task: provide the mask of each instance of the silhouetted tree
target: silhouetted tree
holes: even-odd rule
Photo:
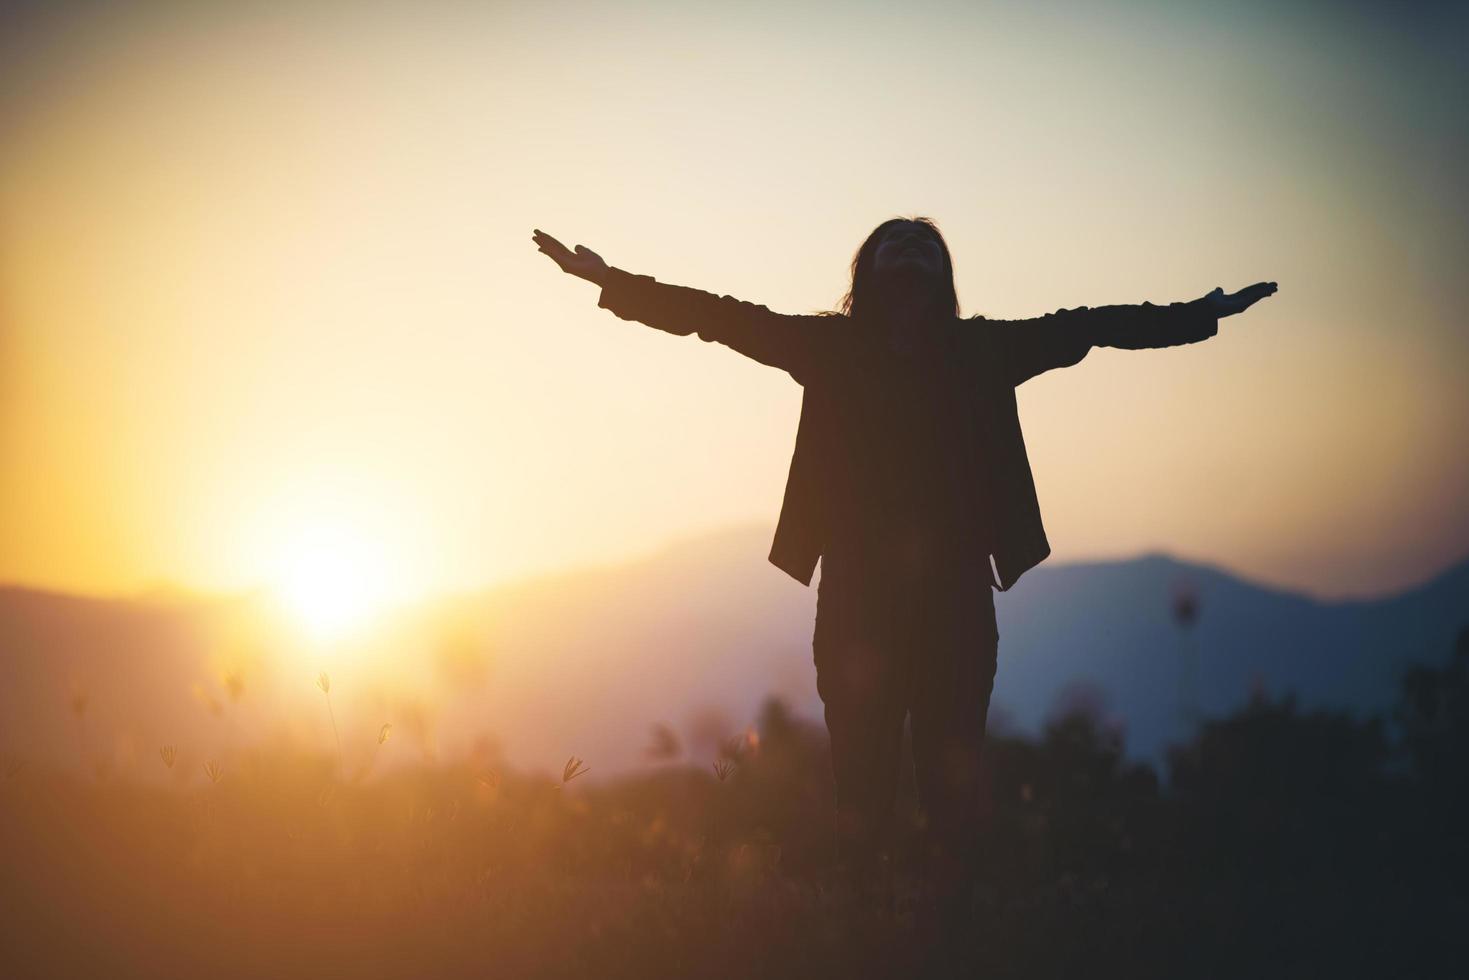
[[[1410,765],[1416,794],[1415,836],[1420,843],[1429,842],[1436,860],[1446,861],[1457,870],[1469,868],[1469,758],[1469,626],[1460,631],[1449,663],[1445,667],[1416,666],[1404,673],[1402,695],[1394,715],[1402,733],[1402,747]]]
[[[1320,710],[1302,714],[1291,694],[1274,703],[1258,692],[1244,709],[1229,717],[1204,724],[1197,741],[1170,751],[1169,766],[1179,809],[1181,843],[1197,862],[1229,866],[1244,874],[1299,869],[1303,862],[1317,865],[1355,857],[1383,809],[1384,768],[1390,751],[1380,719],[1358,720],[1348,713]]]

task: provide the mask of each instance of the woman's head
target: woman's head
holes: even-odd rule
[[[840,312],[854,318],[870,317],[897,303],[926,302],[931,316],[960,316],[951,259],[947,246],[935,223],[927,217],[893,217],[878,225],[861,245],[852,262],[850,288],[839,307]]]

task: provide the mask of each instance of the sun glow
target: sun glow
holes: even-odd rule
[[[341,638],[370,624],[392,599],[387,562],[369,538],[323,530],[295,538],[283,556],[276,578],[275,591],[285,606],[314,639],[325,641]]]

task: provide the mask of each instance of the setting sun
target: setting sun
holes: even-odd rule
[[[274,588],[280,599],[304,628],[315,638],[321,640],[336,639],[365,624],[382,610],[389,598],[387,563],[369,539],[320,530],[295,541],[283,556]]]

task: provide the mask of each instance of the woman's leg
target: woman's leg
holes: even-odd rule
[[[905,679],[892,644],[886,590],[846,566],[829,565],[824,557],[813,643],[818,691],[822,697],[829,734],[836,793],[836,839],[838,864],[862,886],[890,887],[893,820],[903,723],[906,712]]]
[[[913,748],[917,788],[928,820],[925,847],[925,878],[937,930],[953,939],[955,929],[962,929],[972,900],[984,798],[980,767],[980,756],[997,664],[998,637],[992,592],[987,580],[961,569],[934,582],[921,624],[920,660],[915,665],[912,717]]]

